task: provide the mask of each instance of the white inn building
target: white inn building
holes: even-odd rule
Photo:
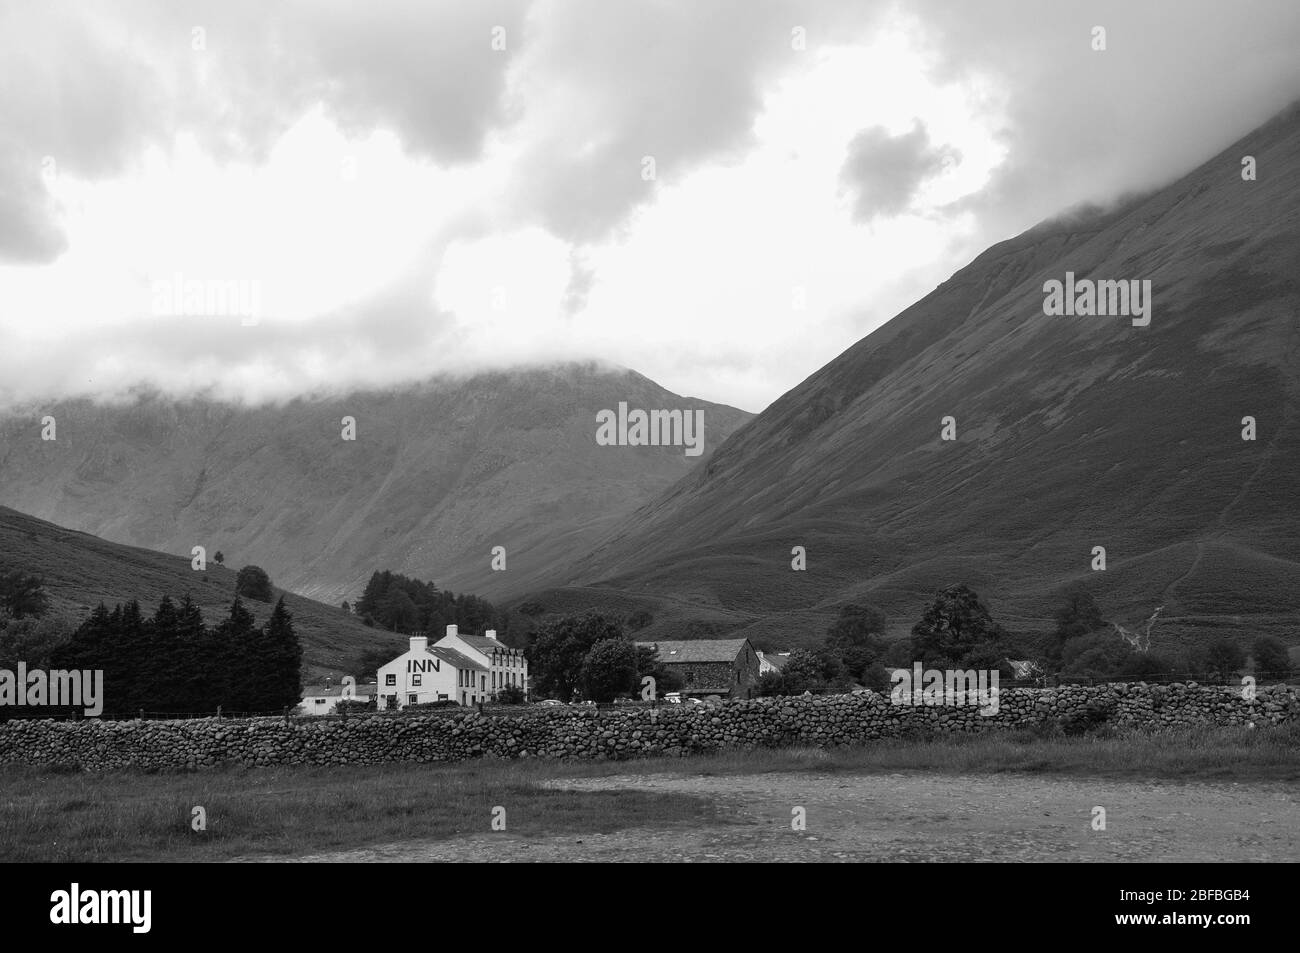
[[[486,681],[487,667],[451,648],[429,647],[426,636],[411,636],[409,650],[378,669],[379,701],[377,707],[381,710],[439,701],[454,701],[463,705],[471,705],[486,698],[480,684]]]
[[[492,700],[496,693],[508,685],[516,685],[527,691],[527,665],[522,652],[497,641],[494,630],[489,630],[485,636],[459,635],[456,625],[449,625],[445,636],[431,647],[425,635],[411,636],[409,650],[378,669],[379,708],[383,710],[439,701],[452,701],[466,706]]]
[[[527,662],[521,650],[508,646],[496,639],[496,630],[487,630],[485,636],[459,635],[457,625],[448,625],[446,635],[436,643],[436,647],[450,648],[464,654],[488,669],[486,680],[481,683],[489,701],[504,687],[513,686],[522,688],[527,696],[529,690]]]

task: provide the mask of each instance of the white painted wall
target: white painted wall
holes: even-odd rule
[[[471,669],[462,671],[445,659],[440,659],[429,653],[427,637],[411,637],[409,650],[378,669],[379,709],[387,709],[389,696],[396,695],[398,708],[413,703],[426,703],[445,699],[468,705],[484,699],[484,693],[478,690],[478,673]]]
[[[483,652],[461,637],[457,625],[448,625],[445,636],[435,644],[453,649],[486,666],[489,670],[485,680],[480,677],[479,684],[483,686],[488,700],[499,690],[508,685],[517,685],[529,692],[528,667],[522,651],[498,642],[500,648],[490,653]],[[486,635],[495,641],[495,630],[488,630]]]

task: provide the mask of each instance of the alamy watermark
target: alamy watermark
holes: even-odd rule
[[[922,706],[979,706],[979,714],[986,716],[996,715],[999,709],[999,670],[950,670],[924,669],[920,662],[916,662],[911,670],[899,668],[891,671],[891,704]]]
[[[596,412],[597,425],[596,441],[599,446],[685,446],[685,457],[699,456],[703,451],[703,410],[628,410],[627,402],[619,402],[617,412],[607,409]]]
[[[98,717],[103,711],[103,670],[55,670],[47,672],[43,670],[28,670],[25,663],[19,662],[16,671],[0,668],[0,706],[38,706],[81,707],[87,717]]]
[[[55,890],[50,897],[51,903],[50,922],[57,925],[97,924],[129,924],[135,934],[149,933],[151,926],[151,890],[83,890],[78,883],[72,882],[69,890]]]
[[[1050,316],[1131,316],[1133,327],[1150,325],[1152,306],[1151,280],[1111,280],[1075,279],[1073,271],[1066,271],[1064,282],[1053,278],[1043,284],[1044,299],[1043,314]]]
[[[186,279],[182,273],[177,272],[169,279],[154,281],[152,287],[152,309],[155,316],[240,317],[245,326],[256,325],[260,319],[262,306],[261,281],[246,279]]]

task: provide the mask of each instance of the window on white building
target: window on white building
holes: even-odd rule
[[[411,678],[411,682],[412,686],[418,687],[422,686],[422,674],[412,674]]]
[[[385,686],[396,686],[396,674],[387,674],[385,677]]]

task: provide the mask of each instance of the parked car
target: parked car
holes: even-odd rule
[[[671,692],[664,695],[664,702],[672,704],[682,704],[682,697],[680,692]]]
[[[557,699],[546,699],[539,702],[538,705],[549,706],[554,706],[563,705],[564,703]]]

